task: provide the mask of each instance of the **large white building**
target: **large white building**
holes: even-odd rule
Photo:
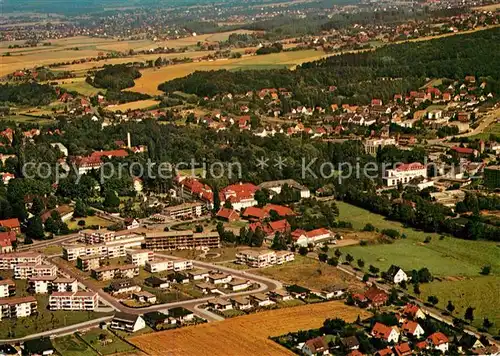
[[[75,261],[79,257],[96,255],[105,258],[117,258],[126,256],[126,250],[133,248],[140,248],[142,243],[144,242],[144,236],[135,234],[131,234],[124,238],[98,244],[69,244],[63,245],[63,258],[69,261]]]
[[[28,280],[29,291],[36,294],[46,294],[52,292],[78,292],[78,281],[73,278],[65,278],[53,276],[41,276],[39,277],[33,277]]]
[[[42,263],[42,254],[30,252],[19,252],[21,253],[16,253],[0,254],[0,269],[8,269],[13,270],[17,264],[27,263],[40,264]]]
[[[287,179],[285,180],[269,181],[261,183],[259,186],[260,189],[265,189],[269,190],[273,193],[280,194],[282,189],[285,185],[294,190],[300,192],[300,198],[305,199],[310,197],[310,191],[307,187],[300,184],[292,179]]]
[[[49,310],[59,310],[82,311],[92,311],[96,309],[98,305],[98,294],[95,292],[89,292],[81,291],[77,292],[53,292],[49,298]]]
[[[37,313],[37,300],[31,296],[26,297],[12,298],[4,298],[0,299],[0,320],[7,318],[15,318],[26,317],[31,315]]]
[[[193,268],[193,264],[192,260],[177,260],[173,261],[169,260],[161,260],[157,261],[150,261],[146,262],[145,266],[145,270],[151,273],[156,273],[166,271],[173,271],[178,272],[186,270],[189,270]]]
[[[416,162],[409,164],[404,164],[400,165],[394,169],[388,170],[385,172],[385,176],[383,178],[385,185],[389,187],[397,186],[399,183],[403,184],[407,184],[413,179],[418,177],[422,177],[427,178],[427,168],[423,164]]]
[[[26,279],[34,277],[38,277],[57,276],[58,269],[55,265],[47,264],[24,263],[20,263],[15,266],[14,271],[14,279]]]
[[[127,263],[133,264],[137,266],[145,266],[146,263],[152,261],[154,258],[154,252],[150,250],[146,250],[137,249],[133,250],[128,250],[126,251],[127,259]]]
[[[394,138],[373,138],[375,139],[370,139],[366,140],[364,145],[365,147],[365,152],[368,154],[375,155],[377,152],[379,148],[383,148],[383,147],[392,145],[396,146],[397,144],[396,139]]]
[[[16,287],[15,282],[9,279],[3,279],[5,280],[0,280],[0,298],[10,297],[15,295],[16,291]]]
[[[238,262],[236,263],[245,264],[253,268],[260,268],[269,266],[277,264],[282,264],[294,260],[294,256],[293,252],[285,251],[277,251],[279,252],[270,251],[244,250],[237,253],[236,257]]]

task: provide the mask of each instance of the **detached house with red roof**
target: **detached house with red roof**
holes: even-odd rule
[[[292,209],[289,208],[285,206],[273,204],[267,204],[267,205],[263,207],[263,209],[267,214],[271,214],[271,211],[273,211],[281,217],[294,216],[295,214]]]
[[[412,355],[413,352],[408,343],[400,343],[402,344],[395,345],[394,348],[395,354],[398,356],[407,356]]]
[[[409,321],[404,322],[401,328],[403,333],[408,336],[411,336],[415,338],[419,338],[423,336],[425,332],[423,328],[416,322],[411,320]]]
[[[381,323],[377,322],[372,329],[371,334],[373,337],[381,339],[389,343],[394,343],[398,342],[400,334],[396,327],[392,326],[394,327],[387,326]]]
[[[299,229],[292,232],[292,238],[297,245],[302,246],[307,246],[310,244],[315,244],[328,241],[332,239],[332,232],[324,228],[320,228],[310,231],[306,232],[305,230]]]
[[[117,149],[119,150],[103,151],[94,152],[90,155],[84,157],[80,156],[73,159],[73,163],[78,167],[79,174],[84,174],[94,169],[98,169],[102,166],[103,162],[102,158],[106,157],[109,159],[117,157],[128,157],[128,152],[123,149]]]
[[[449,340],[447,336],[441,332],[437,332],[432,334],[427,338],[427,343],[429,347],[435,350],[438,350],[444,353],[448,351],[449,345]]]
[[[10,231],[12,231],[16,233],[20,233],[20,223],[18,219],[16,218],[11,218],[13,219],[0,220],[0,226],[5,228]]]
[[[263,220],[268,217],[270,217],[268,213],[262,209],[257,207],[248,207],[243,211],[242,216],[242,217],[251,221],[258,221]]]
[[[386,292],[380,289],[375,286],[374,286],[370,288],[364,293],[364,295],[370,304],[374,307],[378,307],[383,305],[386,304],[389,298]]]
[[[216,216],[219,219],[225,221],[230,222],[234,221],[239,220],[239,215],[235,210],[223,207],[223,208],[220,209]]]
[[[322,335],[321,337],[317,337],[313,339],[311,339],[305,342],[301,350],[303,354],[310,356],[317,355],[327,355],[329,354],[329,350],[328,345],[324,337]]]
[[[478,155],[478,151],[474,149],[465,147],[464,147],[455,146],[451,148],[451,151],[455,153],[460,157],[462,157],[467,158],[472,156],[477,157]]]
[[[420,307],[414,304],[407,304],[403,310],[402,314],[407,317],[413,320],[423,319],[427,319],[425,314]]]

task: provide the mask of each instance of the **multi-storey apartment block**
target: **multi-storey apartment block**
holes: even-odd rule
[[[4,279],[6,280],[0,280],[0,298],[10,297],[15,296],[16,292],[16,287],[15,282],[9,279]]]
[[[151,273],[156,273],[171,270],[173,270],[173,261],[161,260],[157,260],[155,261],[147,262],[145,266],[145,270]]]
[[[34,297],[30,296],[29,297],[7,298],[0,298],[0,320],[7,318],[15,318],[26,317],[37,313],[37,301]]]
[[[98,255],[102,258],[117,258],[126,256],[126,250],[133,248],[140,248],[144,240],[144,236],[136,234],[130,234],[123,238],[120,239],[93,245],[77,244],[67,244],[63,245],[63,258],[69,261],[75,261],[79,257]]]
[[[34,277],[38,277],[57,276],[58,269],[55,265],[47,264],[24,263],[20,263],[15,266],[14,271],[14,279],[26,279]]]
[[[198,233],[194,233],[191,231],[171,231],[167,232],[162,232],[146,233],[145,240],[145,248],[153,250],[164,250],[187,249],[200,249],[203,247],[212,248],[216,248],[220,247],[220,238],[218,232]]]
[[[82,271],[87,272],[91,271],[93,269],[97,269],[100,267],[100,263],[101,257],[98,255],[91,255],[87,256],[78,256],[77,259],[77,267],[82,270]]]
[[[294,253],[287,251],[277,251],[279,252],[271,251],[242,250],[236,254],[237,262],[241,264],[245,264],[253,268],[260,268],[269,266],[277,264],[282,264],[294,260]]]
[[[110,266],[102,267],[98,269],[92,270],[92,276],[96,279],[102,281],[114,279],[121,279],[132,278],[139,275],[139,267],[134,265],[128,264],[130,265],[116,266]]]
[[[98,294],[95,292],[90,292],[81,291],[77,292],[55,292],[50,296],[49,301],[49,306],[50,310],[60,310],[83,311],[92,311],[96,309],[98,305]]]
[[[137,249],[133,250],[128,250],[126,251],[127,257],[127,263],[129,263],[138,266],[145,266],[146,263],[152,261],[154,257],[154,252],[149,250],[144,250]]]
[[[78,292],[78,281],[73,278],[65,278],[53,276],[43,276],[41,277],[33,277],[28,280],[28,290],[33,293],[38,294],[45,294],[53,292]]]
[[[14,270],[15,266],[22,263],[26,263],[41,264],[42,262],[42,255],[38,253],[26,252],[22,252],[20,253],[16,253],[0,254],[0,269],[9,269]]]

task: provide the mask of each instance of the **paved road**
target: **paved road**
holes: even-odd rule
[[[77,239],[79,235],[80,234],[77,233],[55,237],[54,239],[41,241],[37,241],[30,245],[25,245],[21,246],[16,250],[19,252],[23,252],[40,248],[44,248],[49,246],[63,244],[61,243],[66,242]]]
[[[73,270],[61,264],[57,265],[63,273],[78,279],[88,289],[97,292],[102,301],[117,310],[131,314],[138,315],[153,311],[161,311],[175,307],[183,307],[199,314],[200,309],[197,306],[217,297],[209,296],[201,298],[187,300],[163,304],[153,305],[149,307],[141,308],[131,308],[123,305],[110,295],[101,289],[96,287],[92,280],[84,279]],[[237,296],[243,296],[258,293],[264,293],[273,290],[280,289],[283,287],[280,282],[269,278],[255,275],[243,270],[237,270],[222,266],[215,265],[198,261],[193,261],[194,266],[201,268],[211,269],[215,269],[229,273],[238,278],[250,280],[259,284],[259,288],[254,290],[231,293],[224,295],[225,298]],[[211,321],[221,320],[219,316],[214,317],[214,313],[206,313],[202,316]],[[157,253],[157,255],[171,259],[180,259],[176,257]]]
[[[51,337],[56,335],[61,336],[74,333],[79,330],[98,326],[100,323],[109,321],[114,317],[110,316],[106,316],[101,318],[69,326],[51,330],[26,336],[27,337],[12,339],[0,340],[0,344],[10,343],[10,344],[24,341],[34,339],[41,337],[47,336]]]

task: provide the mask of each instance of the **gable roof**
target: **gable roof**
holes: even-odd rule
[[[316,338],[306,341],[305,344],[311,351],[314,354],[328,349],[328,346],[324,338],[325,337],[316,337]]]
[[[394,278],[401,268],[400,267],[395,265],[391,265],[386,274],[389,277]]]
[[[395,346],[394,349],[397,355],[400,356],[408,355],[412,353],[412,351],[408,343],[403,343]]]
[[[441,332],[435,332],[428,337],[427,340],[435,346],[440,346],[438,345],[444,344],[449,342],[449,340],[447,336]]]
[[[415,331],[419,325],[417,322],[413,321],[405,321],[407,322],[403,323],[402,328],[405,332],[412,334],[414,334]]]
[[[268,205],[264,206],[263,210],[269,214],[270,214],[271,211],[275,211],[278,215],[283,217],[287,216],[291,216],[295,215],[295,214],[292,209],[289,208],[285,206],[273,204],[266,204]]]
[[[377,322],[372,329],[371,333],[373,337],[381,338],[387,340],[389,337],[393,329],[390,327],[383,324],[379,322]]]
[[[237,217],[238,215],[236,211],[232,209],[222,207],[217,214],[217,217],[221,218],[228,219],[228,220],[234,217]]]
[[[129,322],[131,322],[135,323],[138,319],[140,317],[139,315],[135,315],[122,312],[117,312],[114,317],[113,320]]]

